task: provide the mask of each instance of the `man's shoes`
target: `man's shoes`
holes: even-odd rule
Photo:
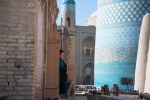
[[[62,94],[64,95],[60,95],[62,96],[60,97],[65,99],[66,98],[67,100],[68,96],[66,94]]]

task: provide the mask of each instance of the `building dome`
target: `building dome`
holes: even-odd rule
[[[75,1],[73,0],[63,0],[62,4],[75,4]]]
[[[93,12],[91,16],[90,15],[90,19],[92,17],[97,17],[97,11]]]
[[[95,13],[94,11],[88,19],[86,25],[89,26],[96,26],[97,13],[97,11],[95,11]]]

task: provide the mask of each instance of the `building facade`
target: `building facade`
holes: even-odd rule
[[[48,38],[49,34],[53,40],[54,35],[50,35],[56,33],[56,32],[53,31],[57,31],[56,22],[58,11],[57,4],[55,0],[0,0],[0,64],[0,90],[8,91],[10,95],[7,100],[44,100],[45,96],[44,94],[47,86],[46,80],[47,70],[46,72],[48,66],[47,62],[48,48],[47,50],[48,44]],[[59,54],[59,50],[55,50],[58,54]],[[59,62],[58,64],[54,64],[58,66],[59,66]],[[59,46],[55,47],[59,49]],[[60,44],[60,41],[57,42]],[[58,59],[59,61],[59,56]]]
[[[71,42],[70,40],[71,44],[70,56],[69,65],[76,67],[76,84],[87,85],[93,85],[94,83],[94,57],[95,39],[95,33],[96,29],[94,25],[93,24],[89,24],[86,26],[77,26],[76,23],[76,9],[75,11],[76,4],[74,0],[63,0],[62,4],[61,13],[61,26],[58,26],[63,29],[64,28],[68,28],[68,31],[70,36]],[[65,46],[61,48],[63,49],[67,48]]]
[[[142,20],[144,15],[149,12],[150,12],[150,0],[102,0],[98,0],[97,24],[96,37],[95,58],[95,69],[94,71],[95,75],[94,79],[95,79],[94,85],[100,87],[98,86],[109,85],[110,88],[114,87],[113,86],[113,84],[117,84],[122,88],[127,88],[122,85],[121,86],[120,79],[123,77],[129,77],[134,79],[135,75],[135,70],[137,53],[138,43],[141,25]],[[131,86],[130,89],[133,89],[133,86]]]

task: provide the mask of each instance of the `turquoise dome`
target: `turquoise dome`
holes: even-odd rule
[[[75,1],[73,0],[63,0],[62,4],[75,4]]]

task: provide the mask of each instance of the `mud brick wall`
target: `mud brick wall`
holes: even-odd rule
[[[34,35],[35,11],[35,1],[33,0],[0,0],[0,90],[4,90],[9,92],[10,94],[10,98],[9,96],[8,100],[30,100],[34,98],[35,94],[35,55],[34,57],[35,52],[34,47],[35,49]],[[20,66],[17,67],[18,62]]]

